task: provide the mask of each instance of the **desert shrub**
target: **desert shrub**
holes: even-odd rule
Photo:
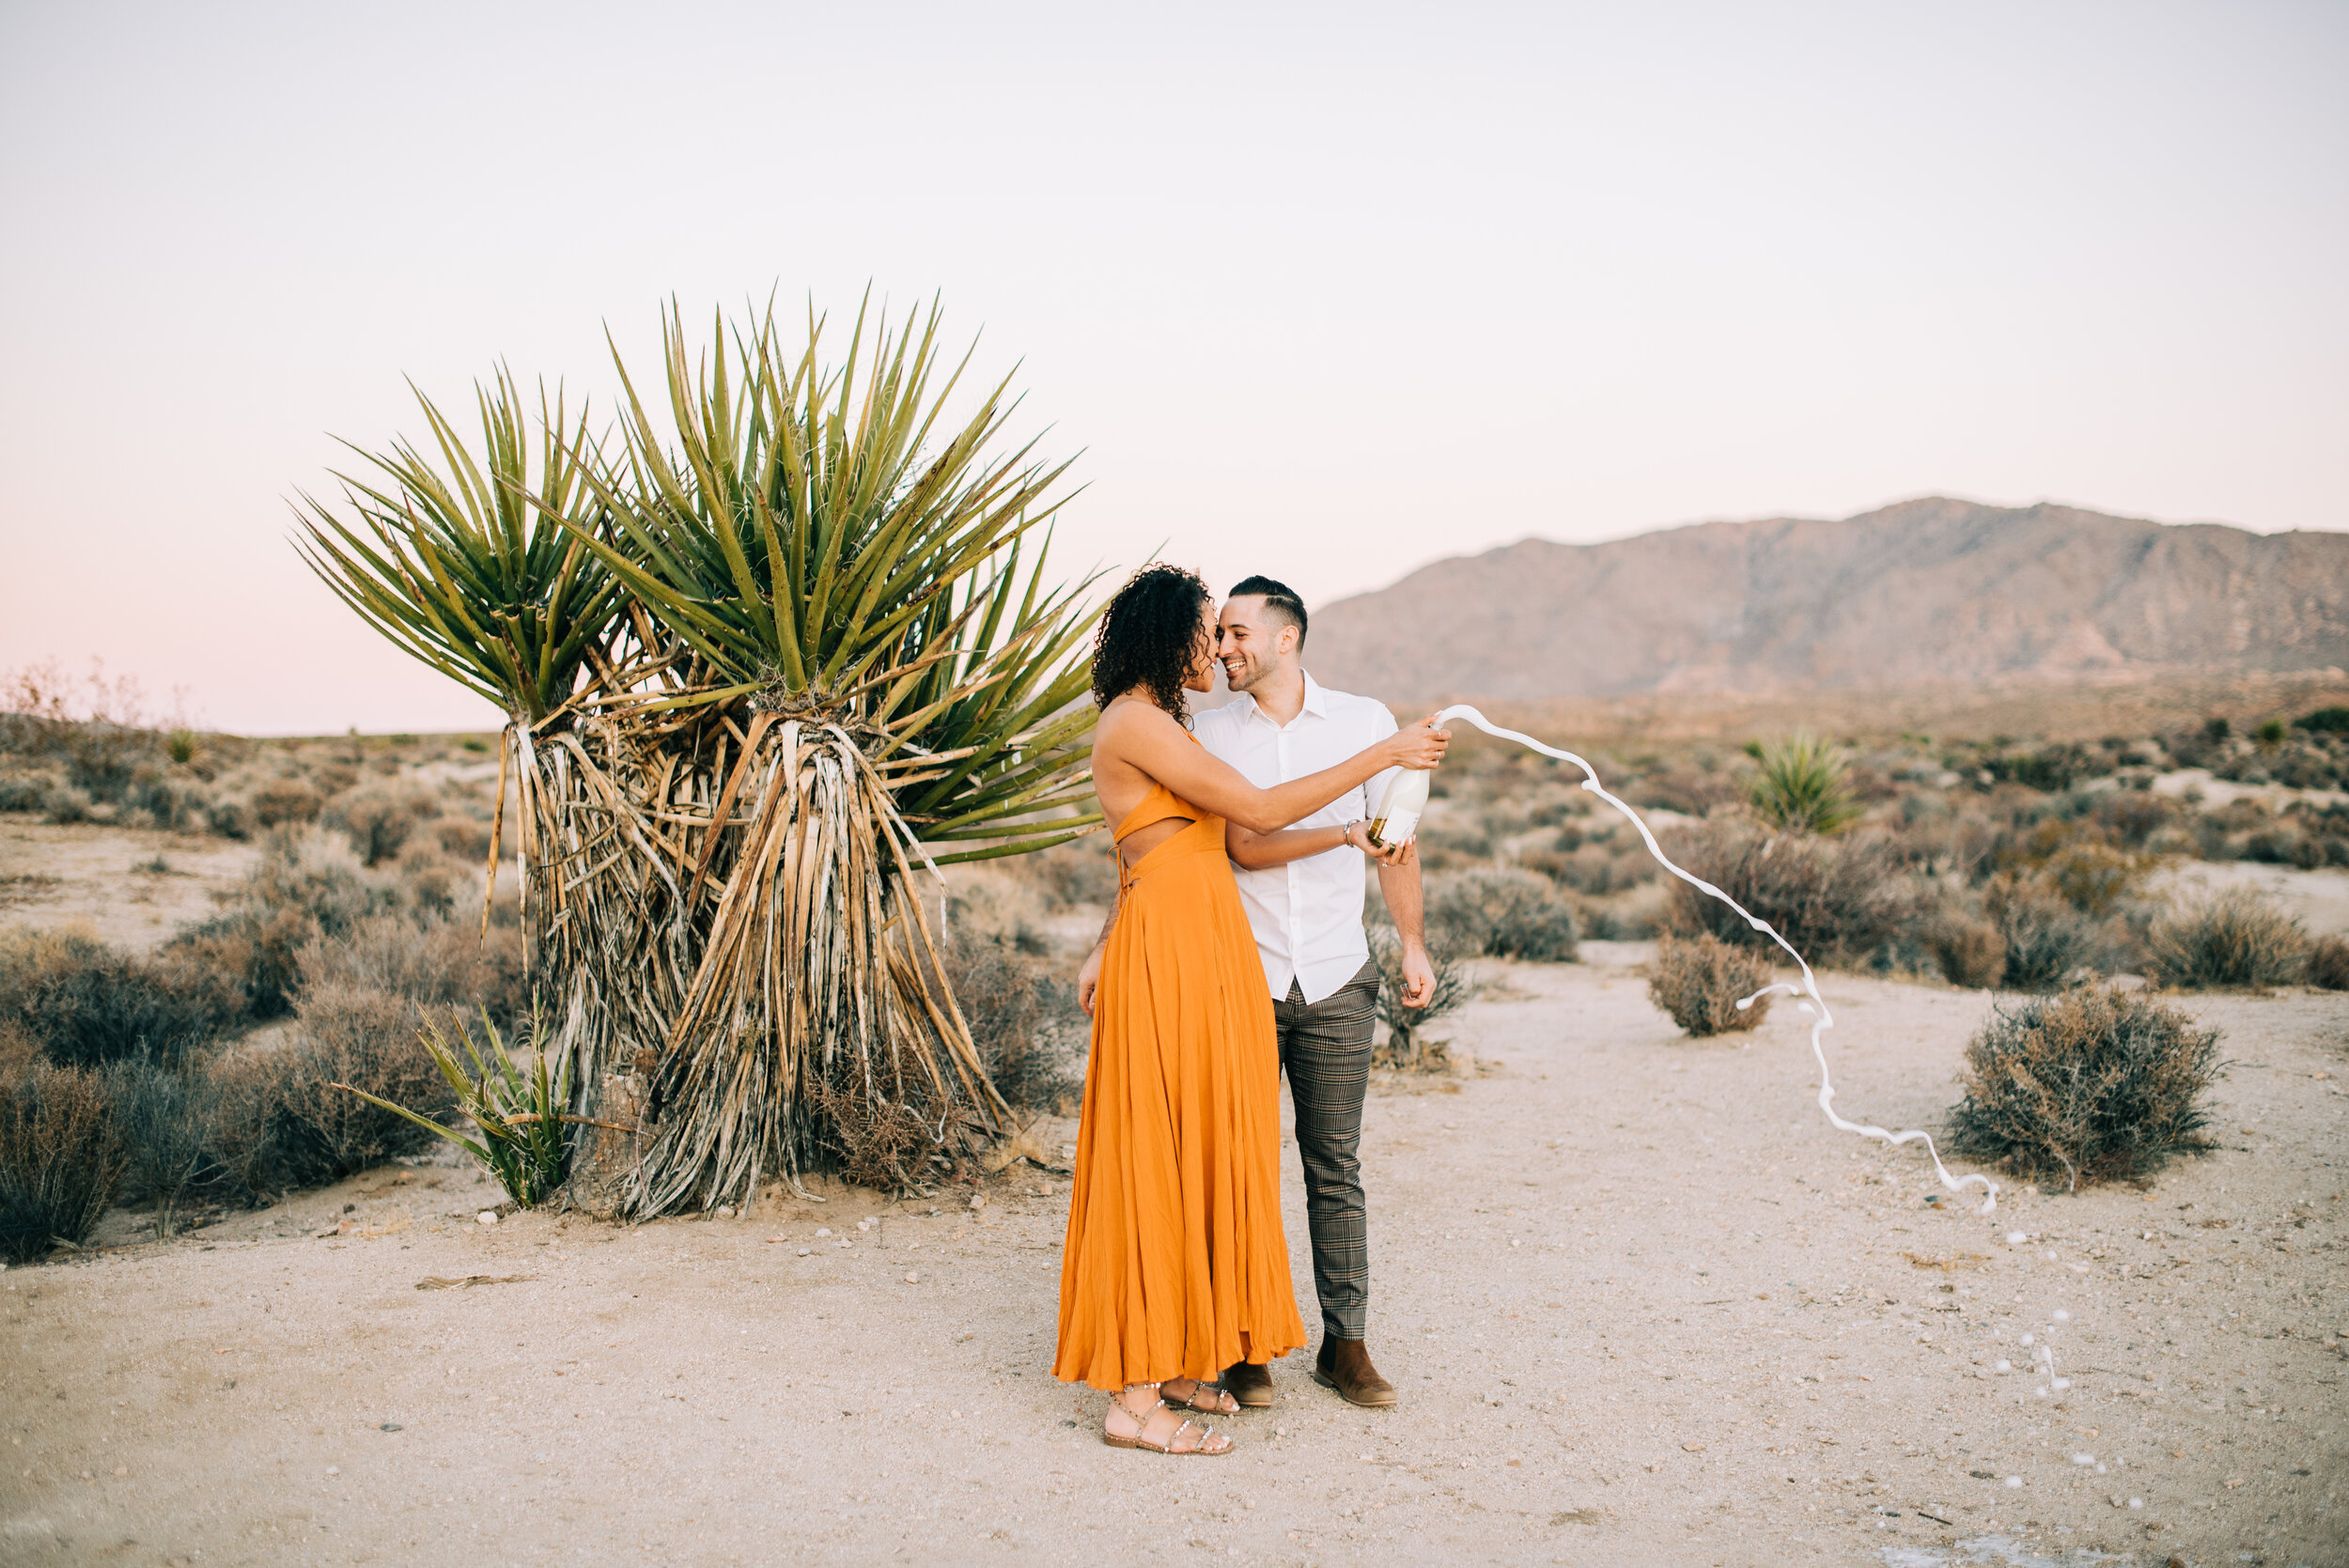
[[[1506,957],[1549,962],[1572,962],[1577,956],[1578,934],[1572,908],[1547,878],[1517,867],[1437,874],[1424,879],[1424,924],[1431,952],[1439,944],[1459,955]]]
[[[1649,967],[1649,999],[1688,1034],[1699,1037],[1753,1029],[1765,1019],[1771,998],[1764,994],[1741,1011],[1736,1001],[1761,991],[1771,983],[1770,964],[1750,948],[1734,947],[1706,933],[1691,939],[1664,936]]]
[[[1570,830],[1562,831],[1554,843],[1564,845],[1570,835],[1575,842],[1563,849],[1535,850],[1523,855],[1517,862],[1529,870],[1539,872],[1573,891],[1594,897],[1608,895],[1653,881],[1660,873],[1641,841],[1630,834],[1585,835]]]
[[[157,1232],[168,1235],[177,1209],[191,1192],[217,1178],[222,1169],[212,1151],[220,1095],[213,1079],[194,1066],[166,1066],[150,1059],[117,1063],[105,1073],[105,1096],[124,1150],[126,1168],[119,1197],[125,1202],[153,1201],[158,1204]]]
[[[1991,882],[1985,896],[1985,908],[2003,943],[2002,984],[2026,992],[2050,990],[2062,986],[2077,970],[2092,962],[2098,952],[2097,926],[2068,901],[2037,879],[2001,876]]]
[[[1478,864],[1491,858],[1494,847],[1493,839],[1472,816],[1465,821],[1431,824],[1418,834],[1418,856],[1423,868],[1432,872]]]
[[[2112,832],[2125,848],[2141,848],[2153,836],[2176,819],[2184,808],[2168,797],[2144,789],[2105,791],[2098,799],[2095,808],[2096,819]]]
[[[86,790],[70,784],[56,783],[48,787],[42,795],[41,809],[46,819],[51,823],[64,825],[83,822],[90,817],[95,803]]]
[[[206,808],[205,818],[207,830],[215,835],[240,841],[249,838],[257,826],[248,802],[236,795],[216,795]]]
[[[2291,864],[2296,862],[2295,848],[2303,842],[2298,832],[2281,826],[2255,831],[2248,836],[2240,847],[2240,859],[2260,863]]]
[[[164,951],[235,978],[253,1017],[269,1018],[289,1012],[298,978],[298,955],[313,940],[346,937],[360,921],[396,907],[399,898],[396,891],[373,885],[361,876],[349,851],[317,831],[298,835],[279,831],[226,911],[177,936]]]
[[[442,819],[434,824],[434,836],[443,853],[459,861],[477,865],[487,859],[491,844],[491,825],[485,821],[450,817]]]
[[[126,1164],[101,1080],[90,1071],[36,1063],[0,1091],[0,1252],[16,1264],[36,1261],[58,1240],[76,1245],[85,1241],[113,1202]]]
[[[428,1145],[431,1136],[399,1114],[334,1088],[345,1083],[433,1119],[443,1119],[456,1107],[455,1095],[417,1038],[428,1015],[415,1002],[401,995],[345,981],[311,985],[302,994],[296,1024],[284,1042],[263,1057],[274,1081],[269,1085],[268,1163],[278,1186],[321,1186]],[[448,1026],[460,1032],[465,1027],[460,1018]]]
[[[2276,782],[2295,789],[2316,789],[2336,785],[2341,776],[2340,770],[2330,758],[2310,747],[2302,746],[2284,751],[2275,758],[2271,770]]]
[[[165,955],[150,961],[110,946],[85,931],[19,929],[0,933],[0,1011],[12,1018],[38,1043],[48,1059],[60,1065],[91,1066],[135,1057],[176,1058],[243,1017],[244,999],[231,980],[203,966]]]
[[[2349,734],[2349,706],[2334,706],[2314,710],[2295,722],[2295,725],[2314,733]]]
[[[1769,923],[1811,961],[1864,959],[1885,948],[1911,919],[1917,903],[1916,893],[1891,848],[1882,841],[1854,838],[1824,839],[1805,834],[1759,835],[1726,824],[1675,832],[1665,850],[1682,868],[1719,888],[1754,915]],[[1668,884],[1667,924],[1685,935],[1707,932],[1732,944],[1774,949],[1776,945],[1720,902],[1674,878]]]
[[[1749,784],[1749,799],[1758,818],[1778,831],[1829,834],[1839,831],[1860,815],[1846,780],[1847,758],[1842,750],[1799,733],[1783,741],[1755,744],[1748,749],[1759,766]]]
[[[455,910],[460,880],[459,872],[434,848],[422,843],[412,843],[399,858],[397,869],[399,887],[417,914],[435,917],[447,916]]]
[[[2083,914],[2104,916],[2122,899],[2137,890],[2157,863],[2150,858],[2126,854],[2107,845],[2086,841],[2070,844],[2047,858],[2042,872],[2052,889]]]
[[[856,1185],[892,1192],[920,1191],[925,1178],[942,1175],[953,1163],[953,1154],[919,1110],[921,1089],[884,1074],[868,1081],[863,1074],[842,1071],[820,1077],[813,1088],[822,1154],[844,1179]]]
[[[1049,1109],[1070,1105],[1081,1098],[1089,1022],[1075,1002],[1074,989],[1010,942],[960,927],[940,948],[944,973],[996,1090],[1017,1109]]]
[[[1983,766],[1996,781],[2014,783],[2046,794],[2069,790],[2077,780],[2111,771],[2109,762],[2078,745],[2067,742],[2046,746],[2036,751],[1997,754],[1984,758]]]
[[[322,798],[306,783],[299,779],[282,778],[267,782],[254,791],[247,803],[252,821],[262,828],[304,824],[317,820],[323,806]]]
[[[1927,946],[1943,977],[1953,985],[1971,989],[1990,989],[1999,986],[2005,978],[2007,963],[2007,936],[1996,923],[1952,910],[1935,920],[1930,928]]]
[[[2336,935],[2327,935],[2316,939],[2310,946],[2307,954],[2305,976],[2307,984],[2317,988],[2339,991],[2349,990],[2349,940]]]
[[[345,832],[366,865],[373,867],[398,855],[418,821],[435,815],[435,803],[416,791],[371,785],[335,800],[322,814],[321,821]]]
[[[1997,1011],[1966,1049],[1965,1098],[1952,1113],[1952,1145],[1965,1156],[2037,1177],[2061,1172],[2073,1190],[2084,1183],[2141,1176],[2174,1152],[2208,1147],[2201,1133],[2209,1120],[2201,1099],[2218,1071],[2216,1032],[2198,1031],[2184,1014],[2147,996],[2085,987]]]
[[[944,929],[950,933],[973,935],[1010,945],[1022,955],[1040,957],[1049,954],[1053,946],[1042,924],[1047,919],[1044,895],[1033,880],[1004,872],[991,865],[981,865],[957,876],[947,893]]]
[[[260,1203],[288,1187],[280,1173],[276,1120],[279,1083],[285,1067],[282,1039],[220,1048],[196,1064],[211,1111],[208,1153],[216,1165],[212,1190],[222,1199],[236,1203]]]
[[[39,774],[12,773],[0,778],[0,812],[31,812],[42,809],[46,795],[55,781]]]
[[[124,796],[125,803],[132,810],[145,814],[153,826],[176,831],[194,831],[205,822],[210,800],[209,793],[191,779],[163,775],[146,775],[133,782]]]
[[[0,1010],[0,1091],[4,1091],[20,1076],[37,1063],[45,1060],[39,1042],[20,1021]]]
[[[2291,984],[2302,978],[2309,942],[2302,925],[2260,891],[2234,888],[2177,911],[2154,924],[2148,942],[2152,976],[2164,986],[2176,988],[2256,987]]]
[[[1424,1040],[1423,1032],[1436,1021],[1454,1013],[1474,998],[1479,987],[1457,951],[1448,942],[1439,939],[1425,944],[1435,985],[1426,1005],[1415,1009],[1403,1004],[1408,986],[1403,969],[1403,944],[1390,926],[1374,926],[1369,933],[1371,952],[1382,978],[1377,1000],[1377,1016],[1388,1027],[1388,1037],[1373,1055],[1373,1065],[1408,1071],[1436,1070],[1449,1063],[1441,1043]]]

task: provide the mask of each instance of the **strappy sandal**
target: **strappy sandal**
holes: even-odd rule
[[[1155,1399],[1148,1411],[1137,1413],[1124,1401],[1122,1390],[1110,1396],[1112,1404],[1137,1422],[1138,1432],[1131,1436],[1120,1436],[1105,1429],[1102,1434],[1105,1444],[1117,1448],[1144,1450],[1171,1456],[1221,1456],[1233,1451],[1230,1439],[1225,1437],[1221,1448],[1206,1447],[1219,1436],[1211,1427],[1200,1427],[1201,1436],[1190,1449],[1176,1447],[1185,1433],[1198,1424],[1187,1417],[1163,1444],[1151,1441],[1146,1436],[1149,1421],[1159,1409],[1171,1409],[1163,1398]],[[1159,1385],[1139,1385],[1153,1389]]]
[[[1193,1391],[1187,1397],[1172,1397],[1167,1394],[1164,1382],[1159,1385],[1161,1402],[1174,1409],[1188,1410],[1228,1417],[1239,1414],[1243,1407],[1222,1383],[1193,1379]]]

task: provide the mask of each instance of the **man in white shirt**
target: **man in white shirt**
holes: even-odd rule
[[[1420,872],[1408,846],[1377,853],[1368,842],[1367,821],[1392,775],[1392,769],[1283,831],[1259,835],[1228,826],[1227,848],[1272,993],[1283,1067],[1290,1081],[1324,1332],[1314,1376],[1354,1404],[1376,1407],[1396,1404],[1395,1389],[1373,1366],[1366,1348],[1368,1285],[1366,1215],[1358,1154],[1380,977],[1362,929],[1365,850],[1378,860],[1380,888],[1401,940],[1407,1007],[1425,1005],[1435,978],[1423,942]],[[1276,581],[1252,576],[1234,587],[1221,612],[1218,651],[1237,700],[1197,716],[1194,729],[1203,746],[1262,788],[1321,770],[1397,731],[1396,720],[1381,703],[1321,688],[1301,667],[1308,615],[1297,595]],[[1223,1382],[1242,1405],[1260,1408],[1273,1403],[1268,1369],[1244,1363],[1227,1370]]]

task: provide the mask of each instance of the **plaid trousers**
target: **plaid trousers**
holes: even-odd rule
[[[1360,1175],[1359,1144],[1370,1066],[1379,975],[1375,963],[1368,963],[1345,986],[1318,1003],[1307,1004],[1294,979],[1287,997],[1274,1001],[1274,1012],[1281,1061],[1290,1084],[1297,1138],[1305,1179],[1315,1285],[1326,1336],[1359,1342],[1366,1337],[1369,1276],[1365,1200]]]

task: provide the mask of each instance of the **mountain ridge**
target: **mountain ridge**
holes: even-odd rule
[[[2123,681],[2169,675],[2311,671],[2349,666],[2349,535],[2306,531],[2263,536],[2220,523],[2165,524],[2048,503],[2012,508],[1925,496],[1840,520],[1782,518],[1687,524],[1587,546],[1531,538],[1419,568],[1387,588],[1332,602],[1314,613],[1307,661],[1324,683],[1409,705],[1457,700],[1531,701],[1674,692],[1751,694],[1993,682]]]

